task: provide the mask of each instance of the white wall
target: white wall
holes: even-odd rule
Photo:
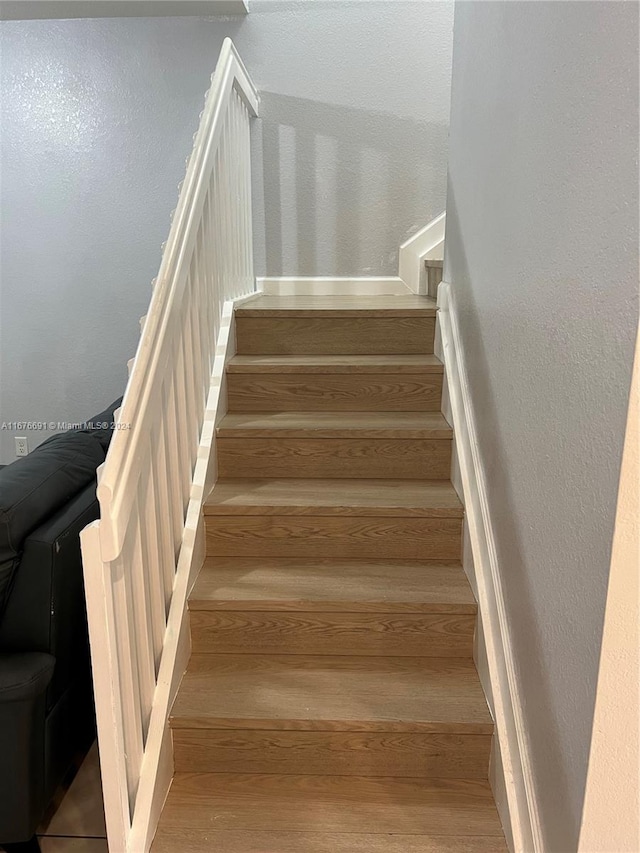
[[[444,207],[453,2],[253,0],[249,17],[11,21],[0,24],[2,122],[0,300],[0,420],[79,420],[95,413],[122,390],[126,361],[135,351],[138,317],[145,312],[187,154],[223,37],[233,37],[262,95],[262,114],[255,144],[264,143],[265,169],[256,180],[257,273],[293,275],[396,274],[398,244]],[[0,462],[13,459],[13,430],[0,431]],[[33,446],[48,434],[23,431]]]
[[[547,853],[568,853],[576,849],[588,758],[599,651],[638,308],[638,5],[631,3],[456,2],[445,272],[455,291],[506,600],[514,643]]]

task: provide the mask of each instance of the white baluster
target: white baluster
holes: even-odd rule
[[[198,316],[200,309],[200,292],[195,246],[194,253],[191,260],[188,280],[190,287],[190,304],[185,320],[188,325],[189,337],[189,358],[191,365],[191,372],[193,387],[194,413],[194,427],[199,425],[203,407],[202,398],[203,394],[201,377],[202,373]],[[199,429],[194,429],[194,447],[199,438]]]
[[[218,192],[219,208],[218,225],[220,236],[220,253],[219,257],[220,267],[220,287],[221,297],[223,300],[227,290],[229,239],[228,241],[229,223],[228,192],[227,176],[228,168],[227,158],[228,146],[227,137],[228,117],[225,117],[220,143],[220,154],[218,174]]]
[[[164,390],[164,411],[163,434],[165,445],[164,453],[167,466],[167,485],[170,501],[171,515],[169,520],[173,531],[174,555],[177,562],[182,535],[184,519],[184,494],[189,485],[182,466],[183,456],[182,445],[179,438],[179,425],[177,410],[178,406],[175,389],[175,366],[173,373],[168,377],[166,386]],[[172,354],[172,359],[177,358],[175,348]]]
[[[131,810],[135,801],[143,750],[143,724],[138,663],[137,625],[134,615],[133,595],[131,587],[130,568],[131,561],[130,544],[127,537],[120,557],[110,565],[112,591],[114,612],[114,628],[116,637],[120,690],[122,701],[122,712],[128,794]]]
[[[206,339],[207,331],[207,289],[202,244],[202,224],[197,235],[193,263],[194,275],[197,285],[196,291],[197,295],[194,314],[195,332],[197,339],[196,355],[199,363],[198,386],[200,393],[201,408],[199,410],[199,425],[201,426],[208,389],[210,373],[208,366],[208,352]]]
[[[145,588],[148,594],[147,600],[151,628],[154,669],[154,688],[159,666],[164,638],[166,619],[164,580],[164,567],[165,557],[164,550],[165,536],[161,531],[163,526],[164,518],[155,481],[155,473],[158,463],[158,448],[154,429],[150,435],[150,462],[148,475],[145,482],[141,483],[141,515],[140,536]]]
[[[185,431],[182,437],[187,446],[189,458],[189,479],[190,481],[195,459],[198,439],[197,420],[197,407],[193,357],[192,310],[192,290],[190,274],[187,279],[187,286],[184,293],[182,310],[180,318],[181,336],[180,346],[181,350],[185,401]]]
[[[213,360],[213,349],[212,330],[214,310],[213,276],[210,251],[211,245],[209,236],[210,224],[209,190],[205,199],[203,214],[203,221],[201,230],[200,261],[203,279],[203,297],[204,305],[202,321],[202,330],[204,358],[206,370],[205,375],[205,399],[208,394]]]
[[[220,311],[219,307],[223,301],[222,279],[223,257],[222,234],[221,230],[220,177],[221,149],[216,152],[216,157],[212,177],[211,199],[212,219],[212,254],[214,269],[214,295],[216,307],[212,336],[214,343],[217,338]]]
[[[245,106],[244,111],[244,153],[243,157],[244,163],[244,203],[245,207],[244,216],[245,225],[244,229],[245,261],[245,273],[244,292],[249,292],[254,286],[253,261],[253,236],[252,203],[251,164],[251,135],[249,113]]]
[[[178,466],[178,470],[180,477],[180,486],[182,513],[181,523],[183,524],[190,490],[191,474],[191,466],[189,413],[187,401],[186,386],[186,370],[184,360],[184,341],[181,335],[175,338],[174,367],[171,389],[174,402],[175,418],[175,444],[180,460]]]
[[[126,574],[131,598],[133,626],[137,656],[139,688],[143,738],[146,738],[155,684],[155,663],[153,651],[153,625],[151,613],[150,592],[144,556],[142,548],[141,529],[144,522],[144,508],[140,499],[140,485],[132,511],[129,541],[127,552],[128,562]],[[148,453],[143,468],[143,478],[148,479]]]
[[[166,421],[162,419],[158,422],[156,443],[157,463],[156,468],[153,473],[154,489],[157,499],[158,528],[161,541],[160,550],[164,594],[165,616],[167,615],[174,586],[177,549],[175,536],[180,532],[176,526],[174,516],[176,506],[172,491],[171,474],[171,462],[166,451]],[[164,405],[165,396],[163,387],[161,398]]]
[[[240,216],[241,212],[240,167],[240,154],[239,97],[234,89],[232,96],[233,150],[233,188],[231,194],[233,206],[233,217],[234,239],[233,250],[234,268],[233,289],[231,295],[235,296],[241,291],[241,266],[240,261],[241,253]]]

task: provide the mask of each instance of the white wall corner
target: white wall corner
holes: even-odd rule
[[[443,281],[438,288],[438,310],[437,353],[444,363],[446,392],[443,408],[454,429],[454,458],[452,462],[452,474],[465,505],[465,567],[478,601],[478,623],[474,653],[479,675],[495,721],[495,741],[491,760],[490,779],[508,844],[514,853],[541,853],[544,849],[521,698],[515,672],[514,654],[502,590],[501,577],[488,501],[486,484],[479,447],[462,343],[451,284]]]
[[[424,261],[429,260],[443,260],[446,212],[443,212],[401,245],[399,253],[399,276],[413,292],[422,294],[426,293],[426,271]]]

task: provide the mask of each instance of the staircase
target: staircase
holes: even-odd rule
[[[436,306],[428,297],[256,297],[235,308],[236,353],[226,370],[228,412],[217,427],[218,479],[205,505],[207,558],[189,598],[192,654],[171,715],[175,772],[152,849],[154,853],[411,853],[498,853],[507,849],[487,778],[493,725],[472,659],[476,604],[460,563],[463,508],[449,480],[452,430],[440,413],[443,366],[433,354]]]

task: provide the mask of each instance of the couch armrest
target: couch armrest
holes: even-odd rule
[[[29,535],[25,542],[22,557],[13,588],[0,624],[0,652],[46,652],[56,658],[56,668],[48,693],[47,708],[51,707],[73,680],[90,677],[82,563],[79,535],[81,530],[99,515],[94,483],[84,489]]]
[[[0,654],[0,751],[2,771],[0,775],[0,843],[25,841],[32,835],[45,807],[45,695],[54,670],[55,659],[50,655],[37,653]]]

